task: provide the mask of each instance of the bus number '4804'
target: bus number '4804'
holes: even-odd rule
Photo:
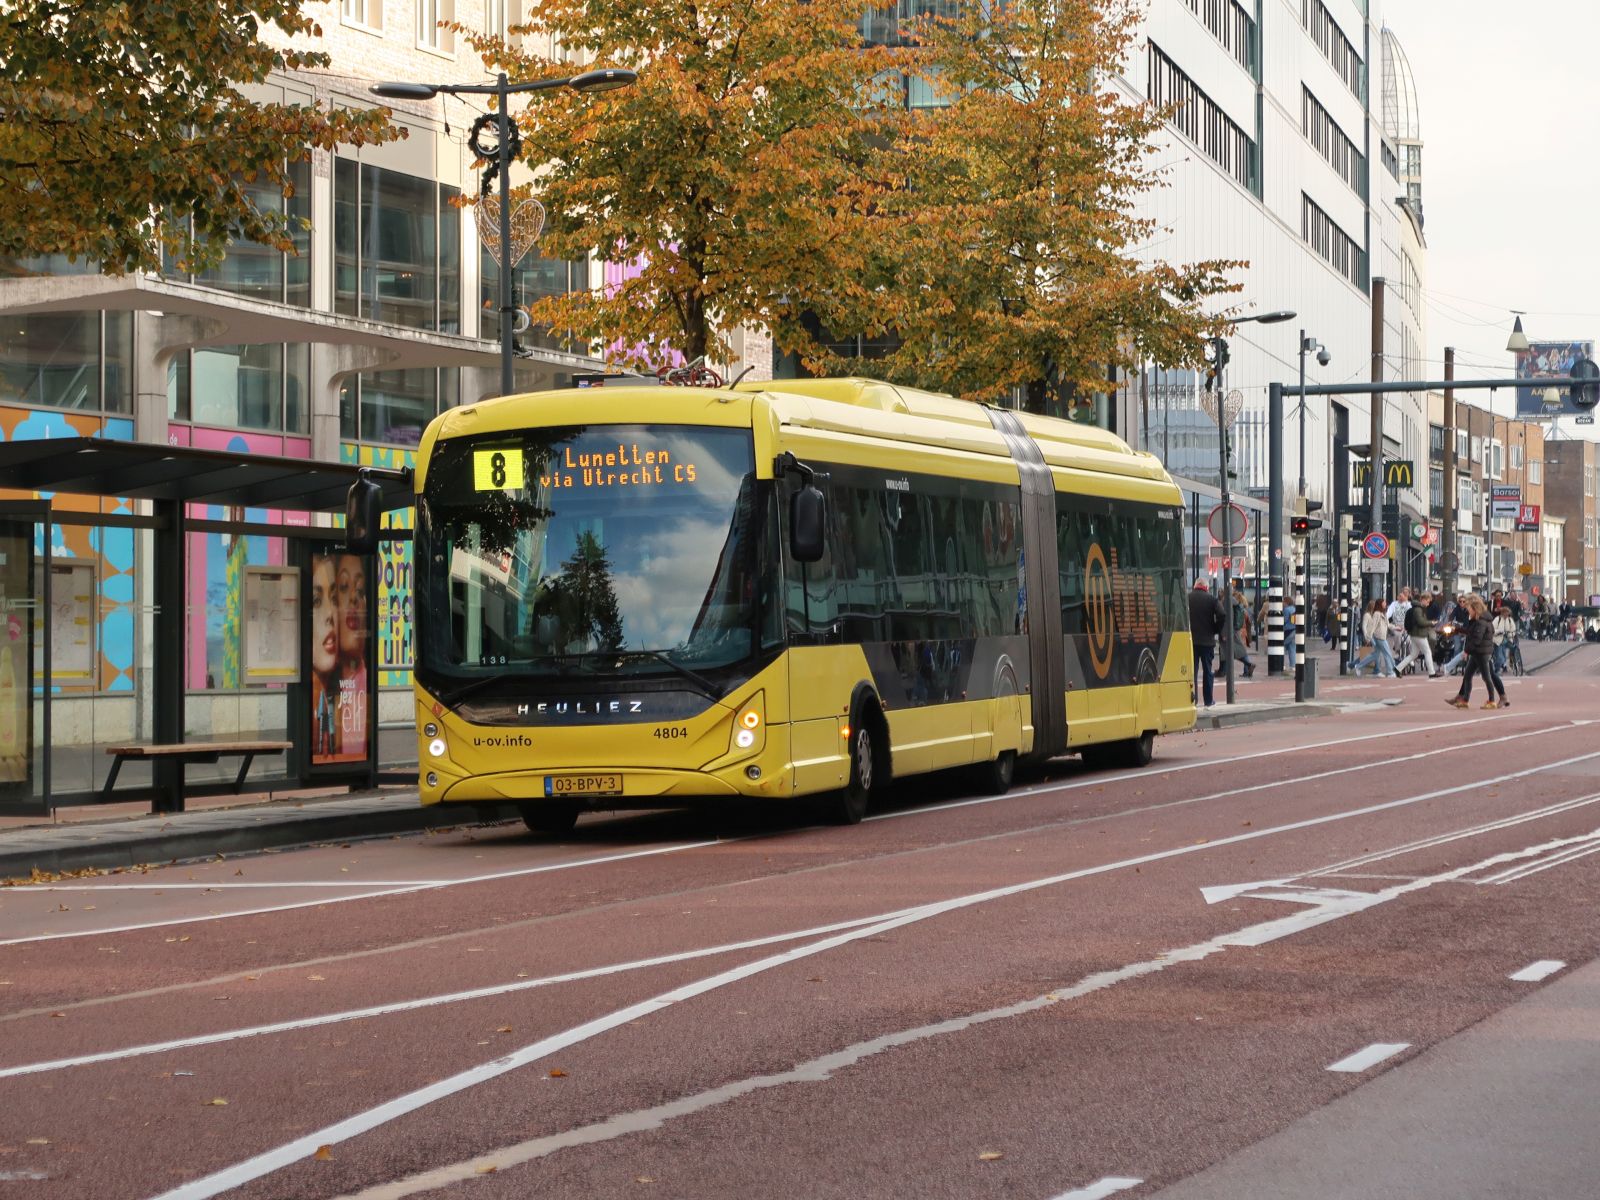
[[[689,732],[683,727],[658,727],[653,733],[654,738],[666,740],[687,738]]]

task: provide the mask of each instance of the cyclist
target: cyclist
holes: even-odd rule
[[[1517,636],[1517,622],[1508,608],[1502,605],[1494,610],[1493,624],[1494,638],[1494,665],[1497,673],[1503,673],[1507,668],[1511,650]]]

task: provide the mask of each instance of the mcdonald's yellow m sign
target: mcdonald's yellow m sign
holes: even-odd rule
[[[1414,463],[1410,460],[1386,460],[1384,464],[1384,486],[1394,488],[1414,488]],[[1371,473],[1371,461],[1365,461],[1356,463],[1355,487],[1368,487]]]

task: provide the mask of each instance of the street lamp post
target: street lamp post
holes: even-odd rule
[[[585,94],[613,91],[631,84],[638,78],[635,71],[621,68],[600,68],[569,77],[513,83],[500,71],[494,84],[435,84],[400,82],[379,83],[369,89],[372,94],[385,99],[424,100],[440,95],[491,95],[497,98],[495,167],[498,177],[500,262],[499,267],[499,322],[502,396],[514,390],[514,351],[512,270],[515,264],[512,253],[512,227],[509,179],[510,164],[514,154],[514,123],[509,113],[510,95],[568,87]]]
[[[1298,350],[1299,364],[1298,437],[1299,441],[1298,512],[1307,513],[1306,441],[1307,405],[1305,394],[1307,353],[1315,349],[1320,364],[1326,366],[1332,359],[1325,347],[1302,328],[1299,334]],[[1296,652],[1296,701],[1304,700],[1306,637],[1306,608],[1309,589],[1310,530],[1298,548],[1296,577],[1298,581],[1295,624],[1293,635]],[[1331,595],[1332,583],[1330,568],[1328,584]]]
[[[1237,702],[1233,651],[1234,627],[1232,606],[1231,565],[1233,550],[1231,512],[1232,500],[1228,474],[1227,433],[1229,423],[1225,371],[1230,356],[1226,338],[1217,334],[1211,340],[1215,366],[1216,412],[1219,436],[1219,500],[1224,531],[1229,540],[1223,544],[1223,561],[1221,577],[1222,607],[1224,626],[1222,637],[1226,704]],[[1290,311],[1276,311],[1231,319],[1232,326],[1247,323],[1271,324],[1293,319],[1297,314]],[[1281,543],[1281,526],[1273,540]]]

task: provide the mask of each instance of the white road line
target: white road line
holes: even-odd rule
[[[1345,1073],[1361,1073],[1383,1061],[1409,1048],[1411,1043],[1375,1043],[1328,1066],[1327,1071]]]
[[[1539,820],[1600,802],[1600,793],[1551,804],[1541,808],[1486,822],[1367,854],[1306,873],[1300,877],[1307,878],[1349,873],[1350,869],[1440,846],[1455,841],[1501,830],[1532,821]]]
[[[1476,882],[1485,884],[1504,885],[1580,859],[1600,851],[1600,834],[1574,839],[1574,843],[1547,856],[1540,861],[1511,869]]]
[[[0,1079],[49,1072],[73,1067],[174,1051],[343,1022],[364,1019],[489,998],[564,983],[596,978],[824,935],[884,919],[881,913],[853,920],[757,938],[537,978],[296,1019],[94,1053],[71,1058],[38,1062],[0,1069]]]
[[[1508,976],[1511,980],[1525,982],[1538,982],[1560,971],[1566,966],[1565,962],[1557,960],[1539,960],[1520,970]]]
[[[935,902],[714,974],[610,1013],[395,1098],[207,1176],[162,1193],[157,1200],[205,1200],[308,1158],[324,1145],[337,1144],[388,1123],[400,1117],[668,1007],[824,952],[952,912],[1069,882],[1409,806],[1600,758],[1600,750],[1500,776],[1409,797],[1160,851]],[[1388,890],[1396,896],[1426,886],[1420,881]]]
[[[581,866],[598,865],[630,858],[696,849],[746,840],[742,837],[689,843],[577,861],[439,881],[426,881],[362,893],[231,912],[169,918],[149,922],[0,940],[0,946],[104,935],[267,914],[497,880]],[[868,816],[868,821],[918,815],[1008,799],[1109,784],[1133,779],[1152,780],[1167,774],[1207,767],[1217,767],[1282,754],[1281,749],[1174,765],[1155,772],[1138,770],[1012,791],[1005,796],[985,797]],[[1347,745],[1446,729],[1460,728],[1494,718],[1475,718],[1337,739],[1296,747],[1297,752]],[[1326,776],[1318,775],[1303,779],[1281,781],[1245,791],[1284,786]],[[21,885],[4,891],[21,894],[55,885]],[[1186,804],[1235,794],[1231,792],[1173,802]],[[1169,805],[1157,805],[1115,815],[1131,815]],[[1531,731],[1527,737],[1568,727],[1562,726]],[[1382,764],[1366,763],[1362,769]]]
[[[879,821],[999,802],[1012,799],[1132,780],[1157,780],[1166,775],[1208,767],[1217,767],[1264,758],[1281,757],[1286,750],[1278,749],[1214,759],[1207,759],[1155,768],[1142,768],[1116,773],[1094,774],[1088,777],[1061,783],[1049,783],[1013,790],[1003,795],[977,797],[869,815],[863,822]],[[1296,753],[1461,727],[1498,719],[1481,717],[1458,722],[1447,721],[1408,729],[1361,735],[1295,746]],[[1565,725],[1530,731],[1536,733],[1552,732],[1569,727]],[[1277,786],[1296,781],[1291,780],[1266,786]],[[1482,743],[1469,743],[1472,748]],[[1439,747],[1430,753],[1439,753]]]
[[[450,885],[458,881],[447,879],[419,880],[375,880],[345,879],[322,881],[233,881],[210,883],[187,882],[179,883],[32,884],[0,889],[0,900],[9,893],[20,894],[37,892],[174,891],[212,891],[281,888],[286,889],[383,887],[389,888],[437,887]]]
[[[1139,1186],[1143,1182],[1141,1178],[1110,1176],[1101,1179],[1085,1187],[1072,1190],[1060,1194],[1052,1200],[1102,1200],[1116,1193]]]
[[[1025,1014],[1082,997],[1180,964],[1196,962],[1232,947],[1258,947],[1323,923],[1326,918],[1310,910],[1213,937],[1207,941],[1164,952],[1158,957],[1089,976],[1046,993],[1005,1006],[882,1035],[815,1058],[784,1072],[739,1080],[638,1111],[615,1114],[594,1123],[493,1150],[476,1157],[373,1186],[341,1200],[399,1200],[480,1178],[487,1170],[502,1171],[574,1146],[594,1144],[660,1128],[671,1120],[701,1112],[760,1090],[796,1083],[822,1083],[840,1071],[892,1049]],[[1386,903],[1401,895],[1457,879],[1487,866],[1541,850],[1533,846],[1372,894],[1373,905]]]
[[[355,895],[326,897],[283,905],[259,907],[240,911],[171,918],[127,925],[36,935],[0,940],[0,947],[37,942],[105,935],[280,912],[352,901],[415,893],[471,883],[485,882],[598,865],[638,858],[656,856],[719,845],[719,839],[679,844],[473,876],[444,882],[428,882]],[[28,888],[9,889],[24,894]]]

